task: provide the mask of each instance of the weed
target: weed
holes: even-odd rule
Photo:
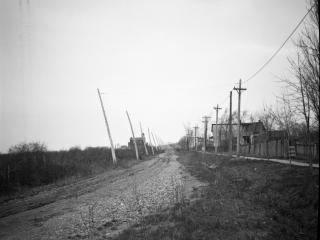
[[[87,239],[94,239],[95,233],[97,226],[96,216],[97,212],[98,203],[96,202],[88,204],[85,208],[85,210],[80,212],[80,226],[82,231]]]

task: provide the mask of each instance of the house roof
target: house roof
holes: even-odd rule
[[[138,141],[142,141],[145,140],[141,137],[135,137],[135,140]],[[134,138],[130,137],[130,141],[133,141],[133,139]]]
[[[254,133],[261,133],[261,132],[266,130],[262,122],[260,121],[256,122],[248,123],[241,123],[242,129],[247,132]]]

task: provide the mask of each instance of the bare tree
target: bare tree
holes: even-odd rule
[[[277,102],[277,106],[274,110],[273,112],[275,120],[275,122],[277,126],[280,130],[285,130],[289,138],[293,135],[293,132],[297,125],[296,113],[294,108],[293,108],[289,98],[284,94],[282,96],[278,98]]]
[[[226,125],[220,125],[219,127],[220,133],[219,135],[225,140],[227,140],[229,136],[229,129],[227,123],[228,125],[229,121],[229,110],[230,109],[226,108],[223,113],[219,119],[219,123],[223,124],[227,124]]]
[[[309,5],[312,9],[310,13],[310,17],[307,25],[302,32],[297,43],[299,58],[295,63],[291,61],[292,65],[295,70],[296,74],[299,74],[300,84],[300,88],[305,91],[300,93],[305,95],[307,100],[307,104],[310,104],[310,109],[314,115],[317,126],[319,127],[319,120],[320,116],[319,109],[319,49],[319,24],[318,1],[316,0],[312,0]]]
[[[186,123],[188,124],[183,124],[185,130],[185,134],[187,134],[181,139],[179,140],[181,146],[182,142],[183,141],[184,141],[184,144],[182,145],[185,145],[187,151],[188,150],[189,152],[189,148],[191,143],[192,129],[190,125],[190,123]],[[184,140],[182,140],[183,138]]]
[[[39,142],[31,142],[27,143],[24,142],[20,143],[10,147],[8,151],[10,153],[18,153],[35,152],[45,152],[47,151],[47,147],[46,144]]]
[[[312,118],[319,129],[319,54],[319,26],[318,3],[316,0],[311,0],[309,5],[311,10],[309,20],[296,43],[297,49],[297,59],[288,58],[294,77],[293,79],[284,79],[283,81],[290,91],[289,97],[291,102],[294,103],[297,111],[302,114],[306,127],[305,135],[306,133],[307,144],[310,148],[311,141],[310,140],[310,126]],[[311,150],[309,148],[309,153],[310,167],[312,167]]]
[[[273,111],[273,107],[272,106],[264,105],[263,107],[263,111],[257,113],[257,117],[263,124],[267,131],[274,130],[275,128],[275,124],[276,120],[275,115]]]

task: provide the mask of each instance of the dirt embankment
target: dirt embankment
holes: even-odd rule
[[[74,184],[61,187],[53,188],[47,191],[42,191],[35,195],[2,203],[0,209],[0,239],[64,239],[69,238],[73,239],[88,238],[100,239],[111,238],[144,216],[172,205],[175,200],[177,192],[189,197],[193,189],[204,185],[186,172],[181,164],[176,161],[177,157],[172,149],[148,161],[142,162],[127,169],[120,169],[107,172],[94,177],[82,180]],[[176,191],[177,187],[183,186],[180,191]]]

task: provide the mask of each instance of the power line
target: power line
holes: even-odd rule
[[[307,12],[299,22],[290,34],[282,44],[274,53],[258,70],[242,83],[245,83],[251,80],[252,79],[266,67],[280,51],[284,46],[287,42],[292,36],[302,23],[305,19],[307,16],[311,11],[315,5],[315,3]]]
[[[307,16],[311,11],[314,8],[315,4],[310,7],[310,8],[300,21],[298,23],[291,33],[290,34],[282,44],[273,54],[258,70],[243,82],[244,83],[248,82],[261,72],[273,59],[280,51],[284,46],[287,42],[292,36],[303,22]],[[221,103],[220,105],[222,105],[226,102],[229,97],[228,95]],[[210,114],[208,115],[211,115],[211,111]]]

